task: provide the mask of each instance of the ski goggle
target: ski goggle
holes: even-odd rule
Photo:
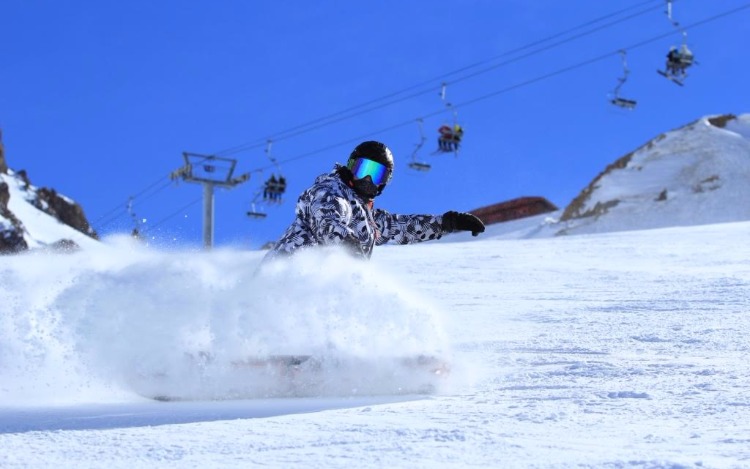
[[[348,165],[355,179],[361,179],[370,176],[373,182],[376,186],[387,183],[389,178],[389,171],[387,166],[369,159],[360,157],[350,161]]]

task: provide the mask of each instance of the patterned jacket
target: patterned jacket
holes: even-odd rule
[[[290,254],[300,248],[322,245],[343,245],[365,258],[370,258],[374,245],[381,245],[391,241],[400,244],[406,244],[438,239],[442,236],[442,215],[396,215],[381,209],[374,209],[371,203],[364,202],[339,176],[340,165],[336,165],[332,171],[317,177],[312,186],[302,193],[297,202],[295,220],[266,256],[265,260],[285,254]]]

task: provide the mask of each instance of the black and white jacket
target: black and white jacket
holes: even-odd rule
[[[266,260],[281,255],[292,253],[298,249],[307,247],[337,245],[343,246],[366,258],[370,258],[374,245],[381,245],[391,241],[400,244],[406,244],[438,239],[442,236],[442,215],[397,215],[372,207],[372,202],[366,202],[350,187],[344,181],[339,174],[342,166],[336,165],[332,171],[317,177],[312,186],[302,193],[297,202],[295,220],[266,256]]]

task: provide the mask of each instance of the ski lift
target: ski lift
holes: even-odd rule
[[[267,217],[266,209],[264,208],[266,204],[261,200],[263,193],[264,187],[262,186],[258,189],[257,189],[250,203],[250,209],[246,213],[247,216],[253,219],[263,219]]]
[[[250,204],[251,208],[246,214],[250,217],[256,219],[266,218],[267,214],[264,208],[272,204],[276,205],[280,205],[283,201],[282,197],[286,190],[287,185],[286,180],[281,171],[277,161],[271,153],[272,141],[268,139],[265,151],[267,156],[276,168],[276,172],[272,173],[270,177],[258,188]]]
[[[626,50],[620,50],[619,52],[621,56],[624,72],[622,77],[618,79],[618,84],[612,92],[613,97],[610,101],[612,104],[622,108],[631,110],[635,108],[637,103],[635,100],[628,99],[620,97],[619,93],[621,88],[626,81],[629,74],[626,58]]]
[[[454,153],[457,158],[460,143],[463,137],[463,128],[458,122],[457,113],[456,109],[450,102],[446,101],[446,95],[447,83],[443,82],[440,95],[442,100],[445,104],[447,109],[451,110],[453,117],[453,121],[452,125],[446,124],[441,125],[438,129],[440,135],[438,138],[438,148],[433,154],[446,153]]]
[[[676,84],[680,86],[684,86],[684,79],[687,78],[687,68],[697,63],[692,52],[688,47],[687,42],[687,31],[672,17],[672,0],[666,0],[667,5],[666,14],[669,20],[682,36],[682,42],[679,48],[675,46],[670,47],[666,61],[665,70],[657,70],[658,73]]]
[[[268,204],[268,195],[267,191],[264,195],[265,188],[266,182],[264,185],[257,189],[250,203],[250,209],[246,213],[247,216],[253,219],[263,219],[267,217],[266,208]]]
[[[419,118],[417,121],[419,127],[420,137],[420,141],[416,144],[411,156],[411,161],[408,166],[412,169],[419,171],[430,171],[431,165],[425,162],[419,161],[417,158],[418,153],[421,148],[426,140],[424,133],[423,126],[423,119]]]
[[[140,239],[142,235],[142,225],[145,220],[140,220],[135,213],[133,206],[134,197],[132,196],[128,198],[127,206],[127,210],[133,222],[133,228],[131,232],[131,236],[136,239]]]
[[[286,180],[282,173],[279,165],[276,159],[271,152],[272,141],[268,140],[265,152],[270,161],[273,163],[276,168],[277,172],[271,175],[269,179],[265,182],[264,189],[264,197],[275,203],[281,204],[282,200],[282,197],[286,190]]]
[[[246,212],[247,216],[253,219],[263,219],[267,217],[267,213],[261,209],[257,209],[256,207],[256,203],[255,202],[251,202],[250,206],[250,210]]]

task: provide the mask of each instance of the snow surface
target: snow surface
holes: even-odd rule
[[[750,118],[743,116],[719,130],[703,120],[673,133],[636,153],[627,167],[602,179],[590,202],[623,201],[604,215],[561,224],[559,212],[490,226],[479,238],[466,233],[419,245],[379,247],[368,264],[332,251],[312,252],[260,269],[263,253],[224,249],[202,252],[157,249],[123,236],[96,242],[35,209],[10,177],[11,209],[24,223],[36,247],[69,237],[84,248],[67,255],[38,249],[0,260],[0,467],[148,468],[153,467],[417,467],[750,468],[750,220],[747,210]],[[248,358],[270,354],[313,354],[319,366],[287,375],[241,366]],[[433,375],[402,365],[402,357],[435,356],[451,365],[450,375]],[[185,397],[182,401],[160,402],[143,396]],[[666,187],[667,201],[654,199]],[[576,235],[554,237],[563,228]],[[678,149],[679,160],[667,156]]]
[[[107,251],[66,254],[38,253],[4,258],[0,268],[0,467],[427,467],[746,467],[750,465],[750,314],[750,222],[538,239],[506,239],[508,226],[496,225],[471,242],[430,243],[379,248],[370,263],[353,262],[337,253],[323,252],[300,257],[293,263],[255,272],[262,253],[221,250],[210,253],[159,252],[122,239],[106,240]],[[448,357],[454,370],[434,394],[383,392],[408,380],[405,375],[382,373],[377,381],[351,382],[350,371],[326,370],[328,381],[346,383],[314,396],[160,402],[143,398],[131,377],[162,369],[179,370],[182,352],[207,348],[224,363],[248,353],[287,351],[372,357],[371,364],[388,364],[387,357],[421,351]],[[236,378],[210,368],[205,390],[211,398],[236,398]]]

